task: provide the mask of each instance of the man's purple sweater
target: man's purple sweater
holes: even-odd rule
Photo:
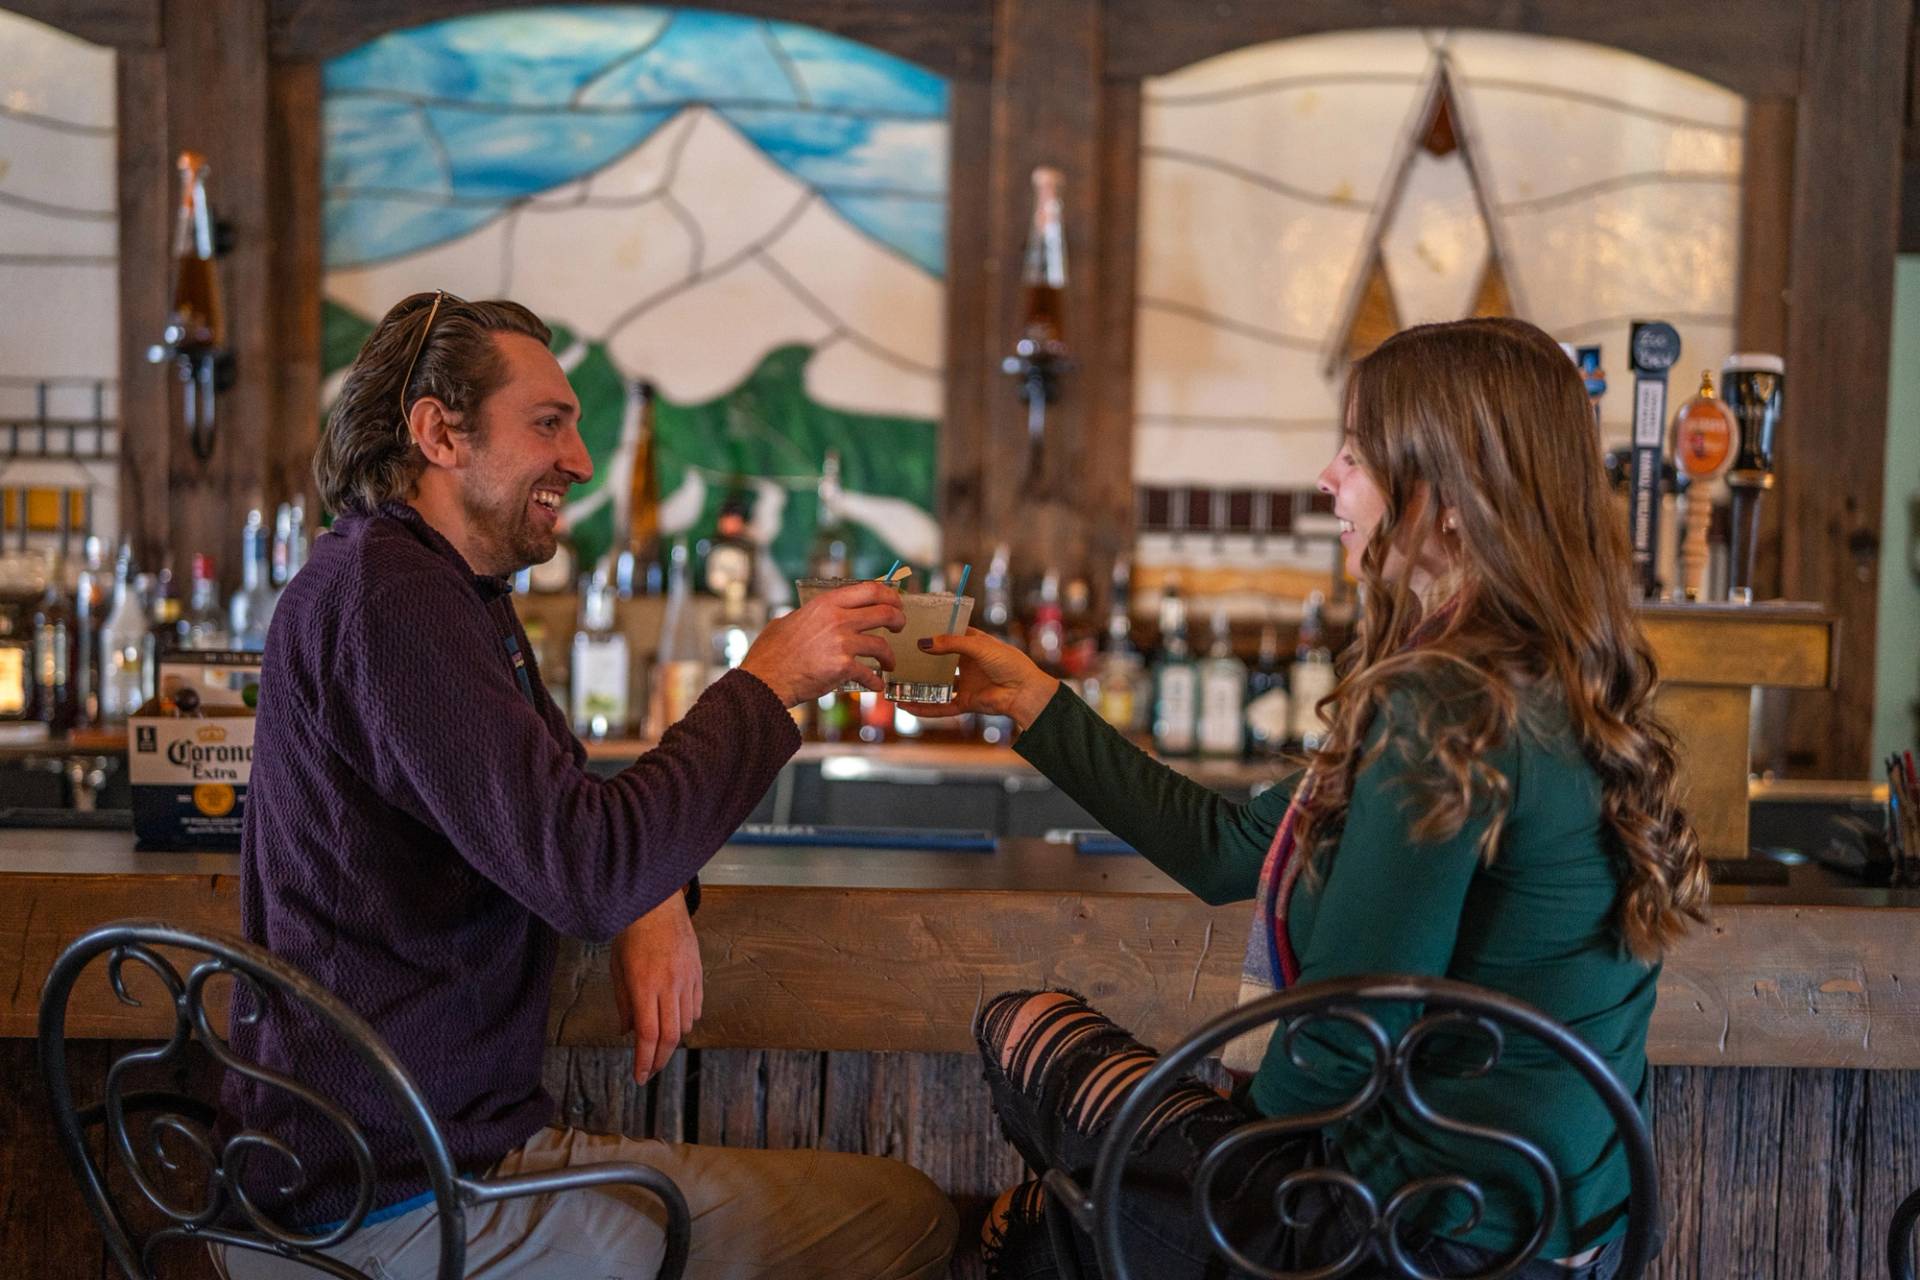
[[[305,971],[373,1024],[420,1087],[461,1169],[484,1170],[547,1123],[554,1107],[540,1079],[558,934],[605,942],[687,883],[751,811],[800,742],[787,710],[759,679],[736,670],[715,683],[657,747],[611,779],[587,772],[584,751],[542,683],[503,580],[473,574],[458,551],[407,504],[392,502],[373,515],[340,518],[278,602],[265,657],[242,853],[242,920],[247,936]],[[314,1085],[365,1124],[381,1179],[374,1204],[394,1204],[426,1189],[421,1165],[394,1106],[335,1035],[273,1001],[253,1024],[234,1019],[232,1041],[242,1055]],[[336,1221],[351,1209],[353,1179],[345,1145],[327,1122],[283,1092],[229,1076],[225,1101],[238,1120],[286,1140],[307,1166],[306,1184],[280,1212],[294,1222]],[[289,1180],[274,1156],[260,1155],[251,1183]]]

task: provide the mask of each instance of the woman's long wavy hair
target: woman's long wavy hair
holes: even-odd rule
[[[1673,737],[1652,710],[1658,673],[1633,609],[1627,541],[1611,506],[1583,381],[1558,345],[1533,325],[1502,318],[1413,327],[1389,339],[1353,367],[1348,386],[1347,445],[1384,496],[1385,514],[1361,557],[1364,620],[1340,661],[1341,679],[1321,707],[1331,729],[1310,763],[1312,785],[1297,821],[1301,849],[1328,854],[1344,818],[1369,729],[1395,690],[1418,690],[1418,750],[1401,747],[1417,812],[1412,834],[1423,841],[1449,838],[1473,815],[1489,818],[1480,855],[1492,859],[1510,799],[1509,782],[1488,764],[1489,754],[1546,707],[1563,704],[1573,733],[1603,785],[1602,814],[1623,867],[1617,926],[1630,953],[1650,962],[1704,914],[1708,882],[1697,836],[1682,809]],[[1401,570],[1388,582],[1384,566],[1411,562],[1438,545],[1450,564],[1430,615]],[[1442,529],[1442,510],[1454,513],[1458,529]]]

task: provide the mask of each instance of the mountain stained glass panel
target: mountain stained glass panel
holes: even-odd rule
[[[629,484],[639,421],[637,383],[654,383],[664,530],[704,535],[730,487],[753,494],[753,528],[771,553],[767,583],[800,571],[815,518],[814,488],[826,451],[837,451],[865,562],[897,555],[924,565],[938,558],[934,462],[942,392],[948,135],[946,82],[922,68],[851,41],[790,24],[682,8],[554,6],[450,20],[393,32],[327,63],[323,111],[328,399],[362,335],[393,302],[415,290],[445,288],[468,297],[513,297],[556,328],[555,350],[581,398],[596,476],[571,494],[566,518],[587,564],[614,544]]]

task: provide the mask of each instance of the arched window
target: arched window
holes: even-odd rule
[[[111,542],[117,537],[119,308],[115,54],[32,20],[0,11],[0,297],[9,303],[0,309],[0,510],[5,514],[5,552],[26,543],[46,552],[59,545],[77,556],[77,538],[92,532]]]
[[[1220,588],[1299,597],[1335,573],[1328,518],[1311,512],[1310,485],[1335,448],[1346,364],[1405,325],[1483,314],[1517,314],[1570,344],[1597,344],[1617,388],[1628,379],[1624,338],[1634,317],[1673,321],[1684,339],[1678,381],[1718,367],[1733,343],[1745,103],[1738,94],[1637,55],[1572,40],[1465,30],[1380,30],[1305,37],[1237,50],[1144,83],[1137,329],[1135,478],[1149,490],[1140,556],[1145,574],[1177,562]],[[1625,442],[1632,398],[1617,391],[1603,401],[1602,444]],[[1220,511],[1226,537],[1179,536],[1168,527],[1215,529]],[[1257,540],[1249,525],[1288,535]]]

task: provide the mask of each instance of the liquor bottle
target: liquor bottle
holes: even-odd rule
[[[1169,583],[1163,593],[1160,612],[1162,652],[1155,674],[1155,698],[1153,736],[1156,750],[1167,756],[1187,756],[1194,751],[1198,709],[1198,671],[1191,655],[1188,641],[1186,607],[1176,585]]]
[[[148,610],[148,626],[141,645],[141,669],[143,694],[146,699],[153,699],[158,693],[160,660],[164,656],[185,647],[185,619],[181,602],[174,590],[172,570],[164,568],[154,579]]]
[[[1009,544],[1001,543],[995,548],[982,587],[979,616],[981,629],[991,636],[1018,647],[1020,642],[1015,633],[1010,569],[1011,549]],[[1014,727],[1011,717],[981,714],[978,721],[979,739],[991,744],[1006,744],[1012,740]]]
[[[272,552],[272,583],[278,594],[304,564],[307,552],[307,537],[305,522],[304,499],[297,498],[276,508],[275,528]]]
[[[598,740],[623,736],[630,731],[630,652],[627,637],[617,624],[616,599],[611,562],[603,559],[582,596],[579,627],[573,640],[570,691],[571,718],[576,734]]]
[[[1326,646],[1324,635],[1324,594],[1316,590],[1310,594],[1300,626],[1295,658],[1289,677],[1291,708],[1291,740],[1307,751],[1317,750],[1327,730],[1317,704],[1332,691],[1336,682],[1331,652]]]
[[[29,557],[23,545],[17,555],[6,552],[8,502],[0,494],[0,725],[27,722],[35,717],[36,677],[34,631],[31,619],[32,608],[45,589],[38,557]],[[23,544],[27,525],[26,501],[24,492],[13,494],[11,506],[18,509]]]
[[[263,652],[277,597],[271,582],[269,535],[260,510],[254,509],[248,512],[242,535],[242,587],[232,598],[229,608],[229,633],[233,647],[242,651]]]
[[[83,565],[73,592],[79,652],[76,685],[76,724],[86,726],[98,725],[100,715],[101,653],[99,642],[112,601],[113,574],[107,569],[105,540],[92,534],[83,543]]]
[[[716,680],[730,670],[739,667],[747,652],[759,634],[759,627],[754,625],[749,598],[748,583],[740,579],[730,579],[725,583],[721,598],[721,608],[711,635],[709,649],[710,680]]]
[[[120,725],[141,705],[143,684],[141,665],[142,642],[147,632],[147,618],[140,602],[130,546],[123,542],[117,559],[112,601],[106,622],[99,638],[101,679],[100,694],[100,719],[103,724]]]
[[[1145,668],[1141,657],[1131,640],[1130,593],[1130,567],[1124,557],[1117,562],[1114,570],[1105,642],[1089,684],[1089,700],[1106,722],[1123,733],[1136,733],[1141,727],[1142,709],[1149,700],[1145,695]]]
[[[841,492],[841,463],[838,451],[828,450],[824,456],[820,477],[816,487],[816,527],[808,562],[808,575],[815,578],[838,579],[851,577],[853,532],[837,513]]]
[[[76,671],[79,665],[79,631],[66,584],[67,566],[63,550],[56,553],[47,570],[45,590],[31,614],[35,695],[34,718],[46,724],[51,734],[69,732],[77,716]]]
[[[228,647],[228,635],[226,619],[218,604],[218,584],[211,558],[202,552],[193,556],[191,589],[188,606],[184,620],[184,648],[198,650],[220,650]]]
[[[1027,636],[1028,655],[1045,673],[1056,678],[1065,678],[1065,629],[1058,571],[1050,569],[1045,572]]]
[[[629,487],[627,541],[616,563],[616,588],[621,599],[661,594],[664,575],[660,544],[659,521],[660,496],[658,483],[655,416],[657,397],[654,384],[642,379],[635,384],[638,407],[637,437]]]
[[[708,637],[703,634],[691,591],[687,540],[676,540],[670,551],[667,600],[651,687],[649,735],[657,738],[686,714],[707,684]]]
[[[711,593],[724,599],[731,584],[737,581],[747,588],[746,594],[750,596],[755,567],[756,547],[747,533],[749,495],[736,489],[724,500],[717,518],[716,533],[705,552],[704,577],[707,588]]]
[[[1262,626],[1256,663],[1249,674],[1245,715],[1248,755],[1258,759],[1273,759],[1284,755],[1290,734],[1290,698],[1285,669],[1281,662],[1277,627],[1270,618]]]
[[[1085,578],[1076,576],[1067,582],[1063,605],[1063,665],[1068,683],[1083,693],[1094,672],[1099,652],[1099,629],[1093,611],[1090,587]]]
[[[860,694],[835,691],[826,692],[816,700],[812,718],[815,740],[831,744],[857,741],[860,724]]]
[[[1216,609],[1212,617],[1210,646],[1207,658],[1200,665],[1198,678],[1200,689],[1196,742],[1201,755],[1216,758],[1239,759],[1244,749],[1244,710],[1247,693],[1247,666],[1233,653],[1230,624],[1224,610]]]
[[[29,721],[32,717],[34,688],[32,637],[22,618],[19,607],[11,602],[0,600],[0,726]]]

